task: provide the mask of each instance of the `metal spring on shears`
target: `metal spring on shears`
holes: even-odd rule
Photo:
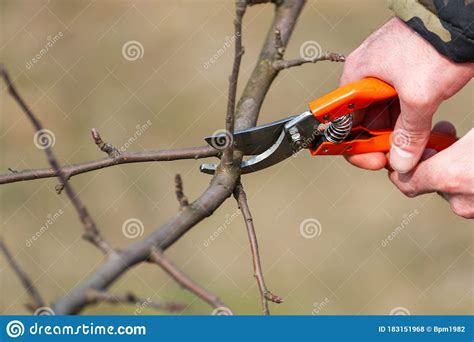
[[[330,142],[337,144],[345,140],[345,139],[349,134],[352,128],[352,114],[348,114],[338,118],[331,122],[324,132],[325,138]]]

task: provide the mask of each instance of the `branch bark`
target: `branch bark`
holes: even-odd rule
[[[260,293],[263,312],[266,316],[270,314],[268,303],[268,301],[276,303],[282,303],[283,299],[280,297],[271,293],[266,286],[260,260],[259,249],[255,230],[253,220],[248,203],[246,194],[240,181],[234,192],[234,196],[237,201],[244,218],[251,248],[254,272],[254,277],[256,278]]]
[[[45,306],[44,300],[25,271],[22,269],[13,256],[2,239],[0,237],[0,251],[4,254],[7,261],[13,270],[20,280],[22,285],[28,293],[31,299],[31,303],[27,303],[26,306],[31,312],[33,312],[40,307]]]
[[[128,293],[124,295],[117,295],[113,294],[103,291],[91,291],[88,295],[88,304],[96,304],[100,302],[104,302],[112,304],[120,305],[125,304],[132,304],[142,308],[151,308],[156,310],[174,312],[178,312],[184,310],[187,306],[182,304],[169,302],[159,303],[153,301],[149,298],[142,298],[138,297],[132,293]]]
[[[188,159],[198,159],[217,156],[220,152],[209,146],[204,146],[200,147],[195,147],[171,150],[148,151],[138,152],[122,152],[119,156],[112,158],[108,157],[73,165],[63,166],[59,169],[68,178],[77,175],[97,170],[122,164],[147,162],[170,161]],[[41,169],[26,170],[0,175],[0,184],[5,184],[23,181],[54,177],[58,177],[58,172],[53,168],[45,168]]]

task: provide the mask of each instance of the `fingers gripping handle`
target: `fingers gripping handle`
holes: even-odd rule
[[[354,111],[368,107],[368,106],[373,103],[397,98],[397,92],[392,86],[376,78],[370,77],[343,86],[311,102],[309,106],[312,113],[318,121],[325,123],[331,122],[340,117]],[[397,145],[411,143],[404,137],[392,136],[393,130],[370,130],[364,127],[360,126],[352,129],[348,138],[343,142],[336,144],[329,142],[323,142],[319,145],[312,148],[310,153],[319,155],[359,154],[373,152],[389,152],[392,139],[399,139]],[[427,147],[440,151],[452,145],[458,138],[449,135],[436,132],[432,132],[428,142]]]
[[[352,134],[354,134],[355,138],[351,140],[347,140],[339,144],[335,144],[328,142],[324,142],[317,147],[311,150],[312,155],[339,155],[344,154],[349,155],[376,152],[382,152],[386,153],[390,151],[391,142],[396,139],[401,139],[396,143],[401,144],[408,144],[411,142],[403,140],[403,137],[392,136],[393,130],[369,130],[363,127],[357,127],[353,129]],[[426,148],[434,149],[439,152],[450,146],[457,141],[456,137],[450,135],[437,132],[432,132],[429,138]]]

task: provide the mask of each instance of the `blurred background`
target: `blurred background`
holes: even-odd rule
[[[37,1],[0,0],[0,58],[29,104],[54,136],[55,150],[63,165],[105,157],[92,141],[89,129],[98,128],[104,140],[128,151],[156,150],[203,145],[203,137],[224,127],[227,87],[234,49],[225,45],[233,36],[234,1],[95,1]],[[309,153],[299,153],[295,158],[263,171],[243,177],[259,240],[262,263],[269,290],[285,299],[285,303],[269,305],[272,314],[383,314],[408,312],[412,314],[473,314],[472,222],[453,215],[448,204],[435,194],[408,199],[390,184],[385,171],[371,172],[353,168],[340,157],[311,157]],[[56,179],[43,179],[0,186],[0,234],[49,304],[64,296],[97,268],[103,258],[98,250],[80,238],[83,228],[66,197],[55,193]],[[179,210],[174,191],[174,174],[181,173],[188,198],[192,201],[203,192],[211,178],[199,172],[200,160],[121,165],[73,177],[73,183],[105,237],[119,249],[133,241],[122,233],[122,224],[133,217],[143,223],[143,234],[132,240],[143,239]],[[245,226],[232,198],[165,252],[188,275],[221,298],[237,314],[261,314],[261,310]],[[324,49],[349,55],[367,36],[392,16],[383,1],[339,1],[324,0],[307,2],[285,53],[287,59],[298,57],[300,48],[306,41],[315,41]],[[282,71],[269,92],[260,115],[260,124],[305,111],[307,102],[337,87],[343,64],[323,62]],[[4,172],[49,166],[43,152],[34,146],[32,126],[1,84],[0,169]],[[132,290],[136,295],[158,301],[179,301],[190,305],[182,314],[210,314],[213,309],[177,285],[155,265],[141,265],[128,272],[110,290],[119,295]],[[243,42],[245,49],[239,83],[239,94],[250,74],[274,14],[272,4],[249,7],[244,19]],[[23,305],[29,297],[2,255],[0,259],[0,314],[28,314]],[[450,119],[463,136],[472,126],[474,108],[472,83],[440,107],[436,119]],[[84,314],[133,314],[137,307],[102,304],[85,309]],[[138,55],[129,54],[131,42],[138,50]],[[40,237],[31,242],[31,237],[41,231]],[[151,309],[141,313],[156,314]]]

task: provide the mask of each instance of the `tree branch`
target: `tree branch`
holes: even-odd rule
[[[177,199],[179,203],[179,209],[181,210],[189,205],[188,198],[184,195],[183,186],[182,180],[180,174],[176,174],[175,179],[175,191]]]
[[[239,182],[235,189],[234,194],[244,218],[247,230],[252,254],[254,273],[254,277],[256,278],[260,293],[262,304],[263,313],[266,315],[270,314],[268,305],[268,301],[276,303],[282,303],[283,299],[280,297],[271,293],[267,288],[265,282],[260,260],[259,249],[256,235],[253,220],[248,203],[246,194],[241,183]]]
[[[85,229],[84,238],[89,241],[106,254],[114,253],[112,248],[101,235],[98,230],[95,223],[80,199],[68,181],[68,177],[62,172],[58,161],[54,153],[50,143],[47,141],[42,147],[45,151],[48,161],[53,169],[55,170],[60,181],[65,190],[67,195],[75,208]],[[2,67],[0,67],[0,74],[6,83],[9,93],[22,109],[33,125],[36,131],[38,141],[42,142],[42,135],[46,132],[38,118],[37,118],[17,91],[10,78],[6,70]]]
[[[210,146],[204,146],[200,147],[195,147],[172,150],[133,152],[122,153],[118,156],[113,158],[109,157],[105,158],[67,166],[62,166],[60,170],[69,178],[73,176],[105,168],[122,164],[148,162],[165,161],[169,161],[187,159],[198,159],[217,156],[219,152]],[[58,173],[55,169],[49,168],[19,171],[12,173],[0,175],[0,184],[4,184],[37,179],[46,178],[57,177]]]
[[[40,294],[29,277],[16,261],[4,242],[0,237],[0,251],[4,254],[7,261],[13,270],[20,280],[23,286],[27,291],[31,299],[31,303],[27,303],[26,306],[31,312],[33,312],[40,307],[44,307],[45,303]]]
[[[337,53],[330,52],[326,52],[312,59],[298,58],[290,60],[282,60],[284,59],[276,60],[273,64],[274,68],[278,70],[288,69],[289,68],[302,65],[306,63],[315,63],[321,61],[325,61],[342,62],[346,61],[344,55]]]
[[[239,71],[242,57],[244,53],[244,49],[242,46],[242,20],[246,10],[247,4],[247,0],[238,0],[236,3],[236,17],[234,21],[235,33],[234,31],[235,41],[235,49],[233,66],[231,75],[229,78],[228,99],[226,119],[226,130],[230,136],[230,140],[225,149],[221,161],[221,163],[225,169],[233,162],[233,153],[234,149],[233,138],[234,127],[235,109],[235,104]]]
[[[170,260],[165,257],[163,253],[156,249],[155,249],[150,253],[149,261],[158,265],[179,284],[184,288],[188,290],[206,302],[210,305],[215,308],[220,308],[227,307],[221,300],[220,298],[209,292],[191,279],[177,268]]]
[[[94,128],[92,128],[91,132],[93,140],[100,150],[104,152],[111,158],[116,158],[120,155],[120,151],[117,149],[112,145],[108,143],[104,143],[98,131]]]
[[[235,151],[233,165],[226,171],[219,166],[207,189],[192,203],[143,240],[132,243],[123,250],[109,258],[83,282],[55,303],[54,310],[56,314],[74,314],[80,312],[87,302],[87,293],[92,290],[101,291],[105,290],[128,270],[137,264],[149,259],[150,251],[154,248],[163,251],[174,243],[189,230],[205,218],[211,215],[233,192],[240,173],[239,165],[242,159],[241,153]],[[273,61],[278,57],[274,45],[273,33],[278,26],[281,32],[282,43],[285,47],[304,4],[304,0],[280,0],[275,4],[276,9],[273,23],[263,46],[260,56],[236,108],[235,117],[235,129],[243,129],[255,126],[262,103],[269,88],[278,73],[277,69],[273,68]]]
[[[131,304],[135,305],[140,309],[150,308],[158,310],[163,311],[175,312],[184,310],[187,306],[183,304],[169,302],[159,303],[153,301],[149,298],[140,298],[136,296],[132,293],[128,293],[124,295],[117,295],[113,294],[103,291],[91,291],[88,295],[88,304],[95,304],[101,302],[106,302],[111,304],[115,304],[119,305],[124,304]]]

